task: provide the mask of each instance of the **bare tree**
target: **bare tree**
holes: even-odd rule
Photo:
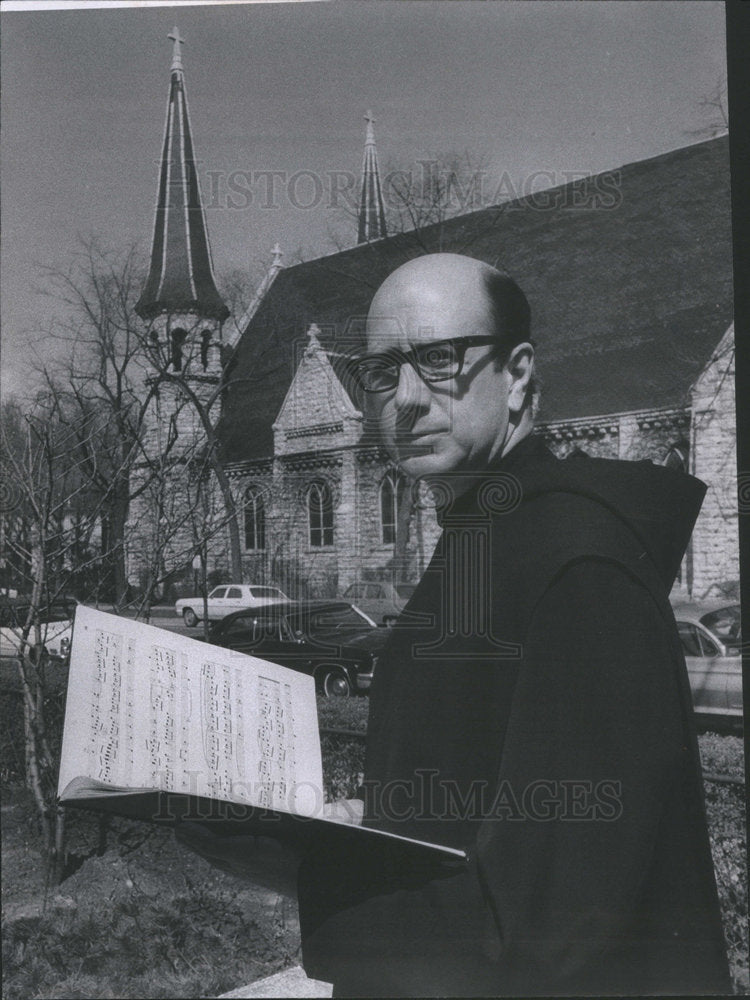
[[[0,426],[0,478],[15,487],[14,504],[5,503],[0,514],[0,525],[6,546],[5,578],[24,592],[23,619],[17,622],[14,654],[23,704],[25,778],[37,807],[46,849],[58,876],[64,860],[64,813],[56,804],[58,749],[50,738],[50,712],[57,711],[49,696],[60,692],[65,664],[49,656],[44,642],[47,608],[79,586],[83,574],[96,574],[111,563],[121,539],[102,531],[122,479],[103,448],[102,414],[94,407],[84,416],[76,393],[56,392],[51,382],[24,411],[16,403],[4,406]],[[145,539],[146,582],[135,616],[149,619],[151,596],[175,568],[191,560],[197,550],[203,553],[221,539],[235,508],[227,509],[213,473],[212,451],[204,440],[197,439],[178,453],[170,447],[140,466],[138,476],[127,466],[142,521],[130,526]]]
[[[701,98],[698,103],[698,107],[707,119],[706,124],[696,129],[686,131],[686,134],[701,139],[710,139],[728,133],[729,123],[727,93],[727,82],[726,77],[722,75],[717,81],[711,92]]]
[[[63,403],[62,412],[74,436],[78,435],[83,473],[92,491],[106,499],[102,516],[111,566],[114,604],[118,607],[126,602],[125,534],[130,504],[134,498],[131,480],[132,465],[141,457],[144,424],[157,386],[146,384],[143,328],[133,308],[142,282],[143,262],[135,246],[117,254],[107,251],[95,239],[82,240],[67,268],[47,267],[43,269],[47,293],[54,298],[63,316],[44,334],[68,352],[67,358],[39,365],[48,392]]]
[[[10,568],[8,573],[27,591],[23,621],[17,622],[15,655],[23,702],[26,781],[37,806],[47,851],[61,865],[63,818],[55,803],[58,758],[49,740],[48,696],[55,671],[61,667],[48,659],[44,632],[45,610],[69,590],[71,580],[88,564],[93,566],[103,558],[96,532],[107,504],[107,495],[94,495],[84,470],[91,437],[96,433],[93,421],[72,429],[60,398],[45,392],[25,414],[17,407],[5,406],[0,427],[0,468],[5,479],[15,484],[17,504],[1,515]]]
[[[128,520],[134,503],[162,488],[164,475],[176,476],[178,452],[183,446],[171,432],[162,443],[162,455],[150,454],[144,441],[155,398],[168,387],[174,397],[173,429],[186,409],[193,411],[202,448],[201,467],[206,466],[214,478],[225,505],[225,528],[230,540],[229,557],[233,577],[241,578],[242,568],[238,510],[220,456],[219,425],[221,401],[228,385],[228,371],[224,367],[217,383],[209,392],[197,393],[191,380],[189,363],[176,371],[166,348],[156,352],[135,307],[145,271],[145,262],[135,246],[118,253],[107,250],[97,239],[83,239],[67,267],[43,267],[46,293],[54,299],[62,314],[44,334],[45,349],[53,340],[58,357],[54,363],[40,361],[37,367],[46,391],[61,402],[60,419],[65,420],[73,436],[78,435],[80,471],[93,495],[103,499],[102,526],[111,567],[113,601],[118,608],[127,604],[128,592],[126,557]],[[237,309],[249,298],[249,284],[237,271],[226,280]],[[248,383],[267,375],[260,364],[257,373],[243,378]],[[185,468],[195,468],[194,454]]]

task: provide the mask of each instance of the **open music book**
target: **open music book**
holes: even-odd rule
[[[72,645],[58,791],[60,802],[154,821],[209,820],[229,825],[235,831],[307,841],[312,836],[391,840],[448,862],[466,859],[463,851],[324,818],[323,776],[314,679],[289,668],[81,605],[76,611]]]

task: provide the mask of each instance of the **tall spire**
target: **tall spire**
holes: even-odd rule
[[[373,126],[375,119],[369,109],[364,116],[367,123],[365,143],[359,213],[358,240],[359,244],[379,239],[387,235],[386,228],[384,206],[379,175],[379,171]]]
[[[135,310],[146,320],[162,313],[190,313],[222,320],[228,316],[229,312],[216,287],[194,153],[184,81],[181,47],[184,43],[176,27],[169,36],[173,43],[170,86],[149,275]]]

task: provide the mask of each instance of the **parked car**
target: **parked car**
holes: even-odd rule
[[[411,583],[393,583],[385,581],[359,581],[351,584],[343,593],[343,598],[354,603],[378,623],[393,624],[413,593],[416,585]]]
[[[217,621],[236,611],[247,608],[263,606],[275,602],[290,600],[281,590],[275,587],[256,585],[232,585],[216,586],[208,595],[208,621]],[[186,597],[178,600],[175,605],[176,612],[182,616],[186,626],[195,627],[203,618],[204,606],[202,597]]]
[[[212,626],[208,641],[213,644],[261,657],[314,676],[318,691],[326,696],[346,697],[369,689],[379,652],[387,638],[387,631],[377,627],[370,617],[350,603],[341,601],[290,602],[234,613]]]
[[[73,599],[65,598],[54,601],[40,609],[39,615],[41,626],[41,640],[43,652],[52,660],[62,661],[68,658],[72,636],[72,620],[74,616],[76,603]],[[0,657],[16,657],[20,653],[23,631],[28,617],[30,605],[28,599],[1,598],[0,603]],[[33,629],[29,637],[34,642]]]
[[[720,602],[674,603],[673,608],[685,656],[695,711],[700,714],[740,719],[743,711],[742,690],[741,631],[740,608],[738,604],[727,605]]]

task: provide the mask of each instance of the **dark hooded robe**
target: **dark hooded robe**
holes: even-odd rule
[[[668,597],[706,489],[692,477],[650,464],[591,459],[557,460],[536,437],[528,437],[476,483],[446,478],[440,517],[443,530],[433,558],[379,659],[372,685],[363,799],[366,825],[468,851],[468,863],[457,867],[407,855],[392,846],[317,849],[301,865],[299,888],[304,967],[310,976],[333,982],[336,996],[482,996],[712,994],[731,992],[706,822],[690,690]]]

